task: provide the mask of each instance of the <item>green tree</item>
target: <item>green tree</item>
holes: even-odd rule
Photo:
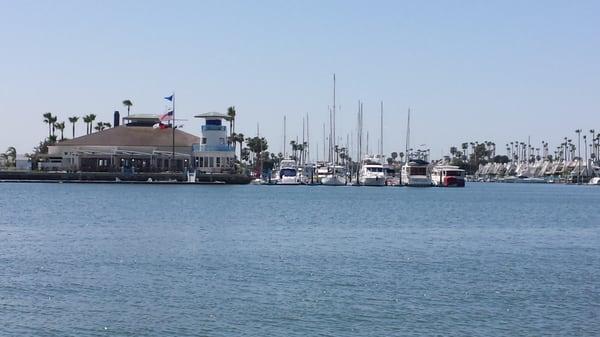
[[[394,160],[392,161],[396,161],[396,160],[398,157],[398,153],[394,151],[394,152],[391,153],[391,158]]]
[[[235,106],[229,106],[227,110],[228,120],[230,124],[230,135],[234,135],[233,134],[235,131],[235,125],[236,111]]]
[[[75,138],[75,125],[79,119],[79,117],[75,116],[67,118],[72,125],[72,138]]]
[[[295,140],[291,140],[290,143],[292,150],[293,156],[293,160],[297,160],[298,158],[297,156],[298,146],[297,142]]]
[[[90,125],[89,123],[90,131],[88,132],[92,133],[92,125],[95,120],[96,120],[96,116],[95,114],[91,114],[89,115],[90,121]]]
[[[60,131],[61,135],[60,139],[63,140],[64,140],[64,130],[66,126],[65,127],[65,122],[56,122],[58,123],[54,123],[54,127],[58,130]]]
[[[255,155],[255,163],[257,166],[260,165],[260,158],[261,154],[263,151],[267,151],[268,147],[268,144],[265,138],[256,136],[251,138],[246,139],[246,143],[249,150],[253,152]]]
[[[239,143],[240,153],[240,159],[241,157],[241,152],[243,145],[243,144],[245,140],[244,134],[240,133],[237,133],[235,137],[234,142]]]
[[[450,152],[453,158],[454,157],[455,157],[458,150],[457,147],[453,146],[450,148]]]
[[[240,154],[240,159],[243,161],[248,162],[250,158],[250,150],[246,147],[242,148],[241,147]]]
[[[16,148],[12,146],[9,146],[5,153],[0,154],[0,156],[6,160],[6,166],[8,167],[12,167],[16,166],[16,159],[17,155]]]
[[[56,123],[58,119],[56,116],[51,116],[49,120],[51,124],[52,131],[51,135],[54,136],[55,136],[56,124]]]
[[[98,131],[98,132],[103,130],[108,126],[106,125],[110,123],[98,122],[97,121],[96,127],[95,125],[94,130]]]
[[[133,107],[133,104],[131,100],[129,99],[125,99],[127,100],[123,100],[122,103],[127,109],[127,116],[131,115],[130,114],[130,109],[132,105]]]
[[[49,112],[43,114],[44,119],[44,123],[48,124],[49,133],[48,136],[50,136],[52,135],[51,131],[52,129],[52,123],[51,121],[53,117],[51,113]]]
[[[492,161],[495,163],[508,163],[509,161],[509,157],[505,155],[497,155],[493,157]]]

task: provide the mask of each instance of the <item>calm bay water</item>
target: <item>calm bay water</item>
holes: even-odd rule
[[[599,336],[600,328],[600,188],[583,186],[499,184],[471,184],[463,189],[442,189],[325,187],[95,185],[79,184],[0,184],[0,336],[544,336]]]

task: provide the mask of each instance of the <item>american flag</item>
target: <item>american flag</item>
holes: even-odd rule
[[[166,113],[160,116],[160,121],[167,121],[172,119],[173,117],[173,110],[171,110]]]

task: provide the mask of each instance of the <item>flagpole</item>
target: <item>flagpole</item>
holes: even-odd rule
[[[173,114],[171,123],[172,129],[172,153],[173,165],[176,166],[175,153],[175,94],[173,91],[172,98],[172,108]]]

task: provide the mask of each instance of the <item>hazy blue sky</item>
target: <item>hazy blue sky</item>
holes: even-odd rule
[[[451,145],[470,140],[494,140],[498,145],[530,135],[536,144],[545,139],[555,145],[564,134],[573,135],[574,128],[600,128],[600,30],[598,1],[388,1],[55,1],[0,1],[0,111],[4,120],[0,129],[0,151],[13,144],[21,154],[28,151],[48,133],[41,114],[50,111],[65,121],[68,116],[95,113],[99,119],[112,122],[112,111],[122,110],[121,100],[131,98],[136,113],[161,113],[165,108],[164,96],[175,90],[177,98],[177,116],[188,119],[184,130],[199,134],[200,121],[192,118],[193,113],[224,110],[234,104],[238,111],[237,129],[247,135],[255,134],[257,122],[275,152],[281,150],[283,114],[288,117],[288,136],[301,136],[302,115],[310,114],[312,145],[322,147],[322,123],[326,121],[331,100],[332,73],[337,73],[339,112],[338,135],[345,135],[355,128],[357,99],[365,102],[365,127],[371,132],[371,148],[375,148],[379,130],[378,101],[385,101],[385,151],[403,150],[407,108],[412,106],[412,144],[427,144],[436,156]],[[85,132],[81,122],[77,133]]]

